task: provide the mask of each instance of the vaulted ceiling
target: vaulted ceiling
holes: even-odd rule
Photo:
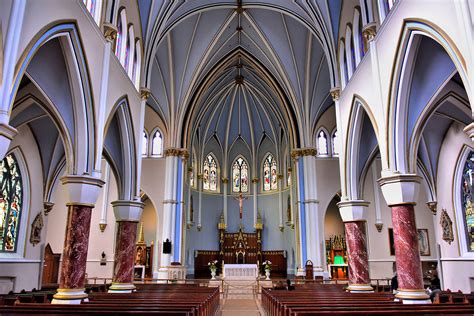
[[[186,146],[191,135],[190,129],[200,128],[201,142],[215,135],[226,148],[239,136],[254,150],[263,134],[276,142],[282,126],[290,130],[288,137],[297,145],[310,146],[313,138],[311,134],[318,118],[332,103],[329,92],[334,81],[333,40],[330,12],[339,12],[324,1],[193,1],[152,2],[139,1],[143,32],[146,39],[145,52],[145,75],[153,96],[147,102],[162,118],[172,146]]]

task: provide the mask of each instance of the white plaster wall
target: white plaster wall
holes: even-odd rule
[[[23,211],[26,211],[21,215],[27,217],[27,221],[22,223],[19,228],[20,235],[24,235],[24,243],[17,245],[17,255],[15,259],[6,254],[0,254],[0,279],[8,279],[12,280],[14,285],[13,291],[30,290],[33,288],[39,288],[40,282],[41,258],[45,243],[46,228],[44,226],[41,235],[41,242],[34,247],[29,241],[32,221],[43,208],[43,185],[40,158],[34,138],[29,128],[25,126],[18,129],[19,133],[10,144],[10,150],[19,146],[27,164],[27,170],[21,170],[25,188],[26,180],[25,175],[28,175],[29,181],[28,185],[30,189],[29,195],[29,199],[24,201]],[[45,226],[48,221],[49,217],[43,217]]]
[[[444,166],[440,170],[436,179],[438,204],[438,211],[434,220],[437,228],[437,242],[440,246],[442,269],[442,277],[444,284],[444,288],[454,290],[460,290],[464,292],[469,292],[474,291],[474,253],[471,257],[463,256],[460,247],[459,236],[464,233],[464,229],[463,224],[458,221],[456,216],[457,212],[462,212],[462,210],[456,202],[457,196],[454,194],[455,190],[460,190],[460,183],[455,182],[455,173],[460,171],[456,169],[460,153],[465,145],[473,146],[472,142],[462,131],[463,126],[459,124],[453,124],[446,134],[440,153],[439,160],[439,166]],[[440,216],[442,208],[446,210],[453,223],[454,240],[450,245],[442,239],[442,233],[440,224]]]

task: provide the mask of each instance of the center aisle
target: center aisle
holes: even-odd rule
[[[221,309],[220,315],[225,316],[259,316],[264,314],[260,311],[255,299],[226,299],[222,301]]]

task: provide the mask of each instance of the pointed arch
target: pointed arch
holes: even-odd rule
[[[397,51],[394,67],[391,79],[392,85],[389,92],[389,97],[387,123],[387,137],[388,141],[387,152],[389,168],[404,173],[411,173],[416,172],[416,156],[412,156],[417,151],[411,150],[411,146],[418,146],[418,143],[411,143],[407,140],[411,138],[412,132],[408,127],[408,121],[416,118],[410,118],[409,111],[408,112],[412,79],[416,63],[416,59],[419,46],[423,38],[429,38],[439,44],[449,58],[453,65],[454,69],[458,72],[465,87],[468,92],[469,88],[466,71],[466,62],[461,54],[459,50],[449,36],[440,30],[440,28],[425,20],[417,20],[411,19],[405,21],[400,39],[400,44]],[[411,158],[403,153],[412,151]],[[425,107],[431,102],[427,101],[425,105],[420,105]]]
[[[27,46],[20,57],[15,69],[14,79],[8,103],[0,106],[11,115],[16,96],[21,80],[26,73],[28,67],[36,54],[44,44],[53,39],[58,38],[61,44],[62,50],[68,70],[68,78],[70,81],[72,101],[72,106],[74,110],[72,141],[73,148],[72,163],[67,166],[69,174],[82,174],[86,173],[93,174],[94,164],[97,149],[96,144],[95,115],[93,109],[92,87],[90,83],[90,76],[80,36],[74,21],[64,21],[58,24],[52,24],[47,26],[40,31]]]
[[[340,156],[344,159],[345,168],[341,168],[341,178],[346,180],[342,182],[342,193],[351,200],[357,200],[361,198],[360,180],[363,174],[364,166],[367,166],[367,161],[375,155],[374,147],[379,149],[378,132],[378,127],[368,105],[361,97],[356,95],[353,99],[346,135],[342,135],[345,139],[341,138],[341,144],[342,144]],[[360,140],[363,134],[364,128],[366,134],[363,136],[369,138],[365,144],[364,157],[361,157],[361,144]],[[382,160],[384,159],[382,154]]]
[[[249,193],[249,184],[250,166],[249,164],[243,155],[238,155],[233,161],[231,166],[232,184],[232,192],[237,193]]]
[[[158,157],[163,157],[164,136],[160,129],[157,126],[150,134],[150,138],[149,142],[151,147],[150,153],[151,157],[160,158]]]
[[[107,120],[105,127],[104,151],[115,174],[117,179],[118,193],[119,198],[123,200],[132,200],[138,195],[136,182],[137,176],[137,165],[136,144],[134,134],[134,130],[128,100],[125,95],[116,103]]]
[[[219,164],[213,152],[209,152],[206,157],[203,163],[203,190],[211,192],[219,192],[219,181],[218,181],[220,173]]]

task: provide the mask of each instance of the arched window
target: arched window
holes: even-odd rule
[[[332,152],[333,156],[339,156],[340,152],[340,142],[338,133],[337,129],[335,129],[332,134]]]
[[[115,53],[121,64],[124,65],[125,57],[125,46],[127,38],[127,30],[126,13],[125,9],[122,9],[119,13],[119,14],[117,22],[117,27],[116,46]]]
[[[346,58],[344,41],[343,38],[340,42],[339,47],[339,61],[341,81],[342,88],[343,90],[348,81],[348,74]]]
[[[102,0],[83,0],[83,2],[91,15],[94,19],[98,26],[99,25],[100,25],[101,12],[102,6]]]
[[[143,131],[142,140],[142,157],[144,157],[148,156],[148,136],[145,130]]]
[[[203,189],[209,191],[217,191],[217,187],[218,171],[217,164],[216,160],[212,154],[208,154],[204,162],[203,169]]]
[[[23,189],[21,176],[18,164],[12,153],[3,159],[0,164],[1,169],[0,174],[1,193],[0,200],[0,252],[14,252],[16,251],[20,220],[22,214],[23,196]]]
[[[268,154],[265,159],[263,165],[263,191],[269,191],[278,189],[277,169],[277,165],[276,161],[272,155],[273,154]]]
[[[317,154],[319,156],[328,156],[328,142],[327,133],[322,129],[321,129],[318,134],[317,139],[317,145],[318,149]]]
[[[248,173],[249,175],[248,165],[246,161],[243,157],[238,157],[234,162],[232,168],[232,191],[237,193],[241,192],[245,193],[248,192]]]
[[[131,42],[133,39],[133,28],[131,25],[128,30],[126,39],[125,50],[124,61],[123,66],[129,77],[131,77],[131,73],[130,66],[133,66],[133,61],[129,60],[134,57],[133,56],[133,49],[130,47],[132,46]]]
[[[362,18],[360,13],[359,8],[355,8],[354,12],[353,23],[353,41],[355,48],[353,52],[353,53],[355,60],[355,65],[357,66],[360,62],[361,61],[363,56],[364,56],[364,51],[363,49],[364,43],[362,35]]]
[[[289,167],[287,171],[287,185],[288,187],[291,186],[291,173],[292,169]]]
[[[352,29],[349,23],[346,27],[346,32],[345,45],[346,55],[345,62],[348,72],[347,76],[349,81],[355,71],[356,65],[355,66],[354,51],[354,43],[352,33]]]
[[[461,202],[463,212],[464,224],[464,228],[466,236],[467,246],[467,251],[474,252],[474,214],[473,205],[474,192],[473,188],[474,180],[474,151],[471,151],[468,155],[464,165],[462,176],[461,191]]]
[[[158,130],[156,130],[152,138],[152,156],[155,157],[162,157],[163,153],[163,140],[161,132]]]
[[[133,69],[132,74],[132,80],[136,88],[139,89],[140,83],[141,62],[141,49],[140,42],[138,39],[135,44],[134,59]]]
[[[194,188],[195,186],[194,174],[195,162],[195,155],[193,151],[192,157],[191,168],[189,170],[189,185]]]

